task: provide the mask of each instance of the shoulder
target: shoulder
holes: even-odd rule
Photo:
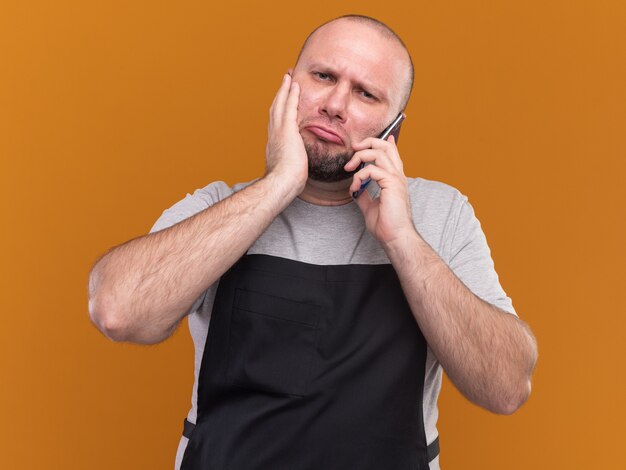
[[[419,199],[422,203],[426,202],[433,203],[446,204],[459,203],[467,200],[467,197],[457,188],[449,184],[439,181],[418,177],[415,178],[407,177],[407,181],[411,198],[415,197]]]
[[[460,211],[463,205],[468,201],[468,197],[455,187],[443,182],[417,177],[419,178],[407,178],[407,182],[409,190],[409,194],[413,215],[419,219],[424,220],[428,220],[440,224],[446,224],[458,217]]]
[[[187,193],[184,197],[162,212],[162,214],[153,226],[150,232],[158,231],[167,228],[188,218],[227,198],[236,192],[255,182],[256,179],[248,182],[237,183],[232,186],[223,181],[215,181],[210,183],[202,188],[197,189],[191,193]]]
[[[449,244],[453,236],[462,210],[468,198],[460,190],[453,186],[439,181],[422,178],[407,178],[413,222],[418,232],[444,260],[448,258]]]
[[[187,198],[191,200],[187,202],[194,202],[208,206],[212,205],[226,198],[250,185],[259,179],[259,178],[250,181],[237,183],[230,185],[223,181],[215,181],[202,188],[195,190],[193,194],[187,194],[187,197],[178,203],[184,202]]]

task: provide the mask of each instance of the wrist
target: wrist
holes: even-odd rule
[[[293,174],[279,169],[273,169],[265,174],[265,175],[262,179],[267,182],[269,187],[280,195],[280,197],[291,201],[303,191],[306,184],[306,179],[301,182],[298,178],[294,178]]]
[[[408,263],[414,264],[416,263],[421,264],[439,257],[429,244],[425,241],[414,227],[398,232],[398,235],[392,240],[381,244],[390,261],[395,265],[404,265]]]

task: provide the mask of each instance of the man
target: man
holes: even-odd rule
[[[467,198],[451,186],[419,178],[406,178],[393,136],[386,141],[374,137],[404,110],[412,87],[413,67],[405,46],[387,26],[368,17],[348,16],[324,24],[309,36],[293,69],[285,75],[270,111],[266,174],[262,178],[230,187],[222,182],[212,183],[166,210],[148,235],[114,248],[96,263],[90,277],[90,314],[95,324],[111,339],[153,344],[167,338],[187,314],[196,350],[193,400],[175,464],[183,469],[438,469],[437,401],[443,368],[465,397],[495,413],[511,414],[527,400],[537,352],[532,332],[517,317],[510,301],[499,284],[487,243]],[[354,200],[353,194],[369,177],[373,182]]]

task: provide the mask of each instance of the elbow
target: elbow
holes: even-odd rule
[[[106,266],[101,260],[94,267],[89,275],[88,284],[88,306],[89,318],[96,328],[105,336],[109,339],[116,342],[130,341],[130,326],[128,325],[127,316],[123,315],[123,309],[119,308],[119,303],[110,288],[104,281],[106,274],[103,274]]]
[[[89,318],[99,331],[103,333],[106,337],[114,341],[123,341],[127,338],[125,333],[126,329],[120,316],[115,307],[115,303],[110,291],[104,288],[103,281],[106,277],[103,273],[106,266],[105,260],[101,259],[94,266],[89,274],[88,285],[88,306]]]
[[[493,411],[499,414],[510,415],[514,413],[522,407],[529,399],[531,392],[531,378],[537,363],[538,356],[537,343],[534,336],[528,327],[524,323],[524,327],[528,341],[525,356],[525,361],[526,367],[524,371],[519,371],[523,374],[519,380],[518,385],[513,389],[504,394],[508,398],[505,400],[501,400],[498,407]]]
[[[89,279],[88,305],[89,317],[91,321],[101,333],[109,339],[116,342],[129,342],[141,344],[156,344],[165,340],[174,332],[180,319],[173,323],[164,320],[158,321],[157,319],[163,316],[155,315],[148,316],[134,313],[136,309],[122,298],[118,297],[107,285],[103,285],[98,270],[94,268]]]
[[[148,345],[160,343],[169,337],[175,331],[177,324],[171,325],[167,327],[157,328],[140,328],[129,321],[129,316],[121,309],[116,306],[114,301],[103,296],[96,296],[89,299],[89,315],[92,322],[103,335],[114,342],[129,342]]]
[[[128,328],[122,317],[113,306],[113,302],[100,296],[89,297],[89,313],[90,319],[97,329],[110,339],[117,342],[125,341],[129,340]]]
[[[530,380],[528,380],[525,385],[521,387],[515,393],[511,393],[507,399],[501,400],[489,409],[494,413],[502,415],[511,415],[521,408],[526,402],[530,396],[531,386]]]

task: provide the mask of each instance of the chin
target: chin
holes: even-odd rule
[[[311,145],[305,142],[305,147],[308,158],[308,164],[309,176],[313,181],[324,182],[336,182],[345,180],[351,177],[359,169],[347,173],[343,168],[353,155],[353,152],[339,151],[331,153],[329,147],[318,143]]]

